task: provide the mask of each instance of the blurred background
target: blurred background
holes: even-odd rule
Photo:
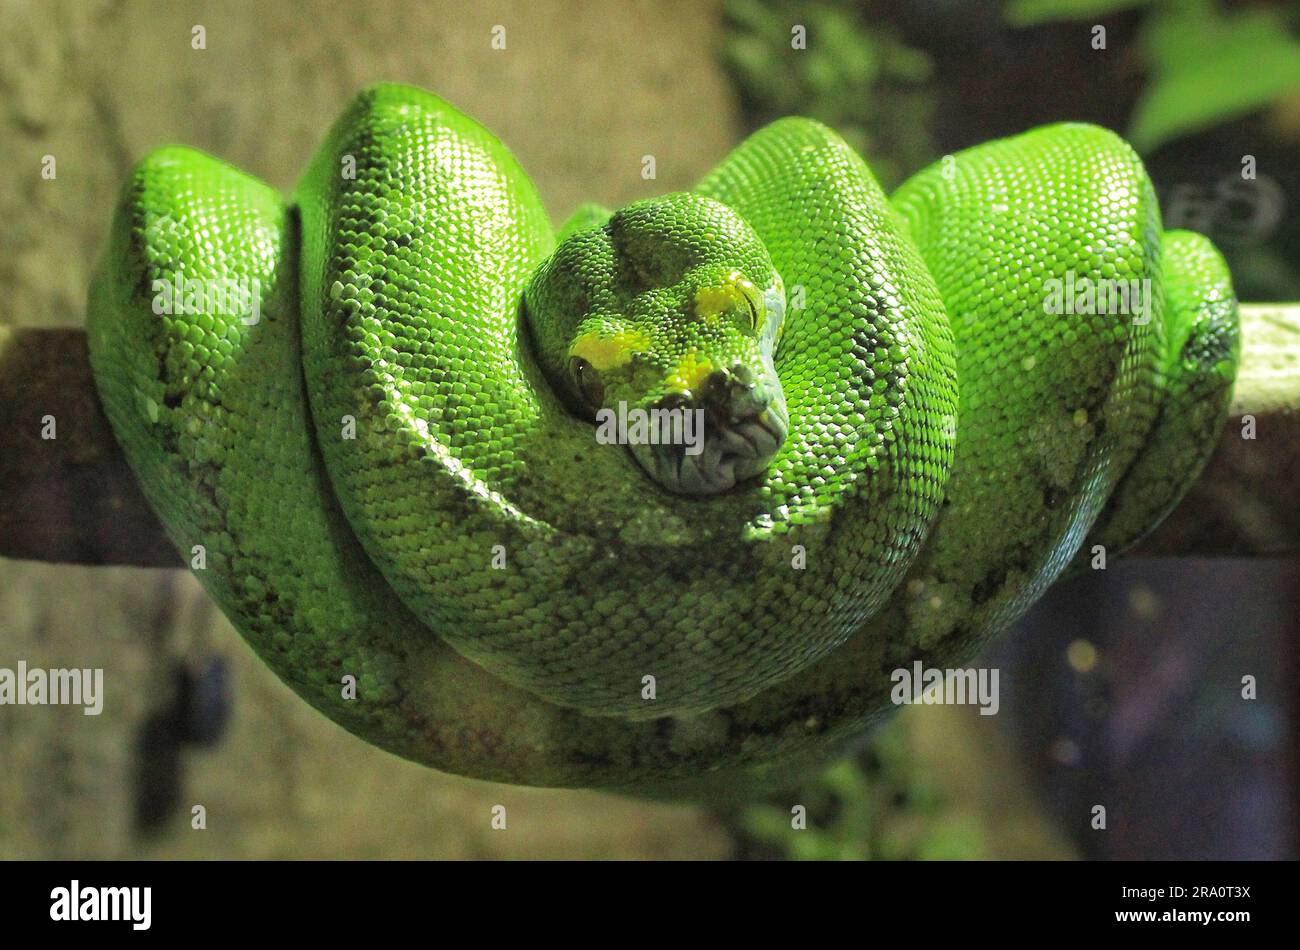
[[[887,189],[945,153],[1048,121],[1079,118],[1119,130],[1141,151],[1159,191],[1166,224],[1207,232],[1228,257],[1243,301],[1300,301],[1300,3],[1214,0],[812,0],[301,3],[0,0],[0,160],[0,324],[75,327],[117,189],[132,161],[159,144],[182,142],[213,152],[288,192],[326,128],[362,84],[389,78],[433,89],[496,132],[529,170],[557,222],[584,199],[612,205],[689,186],[749,131],[782,114],[807,114],[833,125],[865,154]],[[80,568],[0,560],[0,665],[105,667],[105,714],[91,718],[67,706],[0,709],[0,858],[210,857],[215,858],[1273,858],[1298,856],[1295,685],[1300,678],[1300,565],[1290,561],[1222,559],[1133,560],[1059,586],[979,664],[1001,669],[1001,712],[981,718],[974,707],[910,706],[827,770],[798,776],[795,787],[750,805],[672,805],[598,793],[523,789],[442,776],[369,747],[311,711],[259,663],[186,573],[123,568]],[[508,829],[491,829],[492,806],[508,806]],[[808,828],[791,830],[791,807],[806,806]],[[1242,700],[1241,678],[1257,677],[1258,698]],[[56,180],[39,175],[45,155],[57,158]],[[645,155],[655,156],[656,180],[641,178]],[[206,809],[206,829],[191,828],[193,806]],[[1243,157],[1254,156],[1256,180],[1242,180]],[[1094,806],[1107,808],[1107,829],[1093,828]]]

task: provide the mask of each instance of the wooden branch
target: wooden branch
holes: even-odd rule
[[[118,448],[99,403],[91,375],[84,331],[77,329],[16,329],[0,327],[0,556],[54,562],[182,567],[182,562],[165,535]]]
[[[83,331],[79,329],[0,329],[0,557],[92,564],[122,564],[153,567],[178,567],[182,564],[143,497],[112,436],[93,386]],[[1218,449],[1202,477],[1171,516],[1134,552],[1145,555],[1294,555],[1300,553],[1300,305],[1243,305],[1243,357],[1231,414]],[[1254,439],[1243,438],[1243,430],[1253,417]]]

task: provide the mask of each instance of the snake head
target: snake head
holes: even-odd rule
[[[761,240],[740,216],[718,201],[683,193],[630,204],[601,224],[571,233],[533,276],[524,294],[524,311],[538,359],[552,387],[573,413],[596,423],[594,436],[599,442],[624,445],[647,475],[667,490],[688,495],[714,494],[766,471],[784,443],[789,415],[773,359],[785,312],[782,283]]]

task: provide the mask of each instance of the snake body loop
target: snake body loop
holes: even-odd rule
[[[973,148],[916,175],[889,200],[861,158],[827,127],[789,118],[753,134],[693,190],[608,211],[588,205],[556,234],[525,172],[493,135],[431,94],[401,85],[365,89],[326,137],[289,203],[249,175],[189,148],[163,148],[142,159],[125,188],[89,299],[90,352],[106,413],[151,502],[182,552],[205,551],[200,579],[250,645],[304,698],[355,734],[411,759],[477,777],[533,784],[679,788],[702,777],[764,772],[831,749],[888,708],[889,670],[916,660],[953,666],[1014,619],[1078,556],[1097,543],[1118,551],[1155,525],[1200,470],[1223,422],[1238,352],[1235,301],[1224,262],[1204,237],[1162,230],[1151,184],[1131,148],[1106,130],[1071,123]],[[700,413],[697,440],[605,445],[597,421],[628,413]],[[201,292],[159,307],[157,286],[247,288],[246,308]],[[1125,307],[1087,305],[1084,286],[1131,288]],[[339,684],[356,676],[355,701]]]

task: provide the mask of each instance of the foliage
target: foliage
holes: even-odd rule
[[[1225,13],[1211,0],[1013,0],[1006,9],[1009,21],[1016,25],[1030,25],[1053,20],[1097,17],[1126,8],[1148,7],[1138,40],[1151,77],[1133,113],[1127,137],[1140,151],[1149,152],[1169,140],[1264,108],[1300,89],[1300,41],[1293,37],[1279,14],[1271,9],[1251,8]]]
[[[725,6],[729,29],[722,54],[737,83],[751,126],[758,127],[784,115],[804,114],[832,126],[864,156],[887,188],[899,182],[903,173],[928,162],[935,150],[926,128],[935,102],[928,84],[933,68],[928,55],[904,44],[890,27],[877,24],[868,26],[862,9],[826,0],[728,0]],[[806,32],[806,48],[799,48],[794,31],[801,26]]]
[[[925,164],[936,152],[926,128],[935,104],[930,55],[905,43],[891,25],[868,19],[869,4],[840,3],[833,0],[727,0],[728,35],[724,47],[724,60],[734,76],[753,127],[788,114],[806,114],[832,125],[867,158],[888,187],[898,182],[904,172]],[[1124,11],[1141,10],[1143,19],[1136,41],[1150,78],[1133,113],[1127,136],[1139,150],[1148,153],[1167,141],[1264,108],[1300,90],[1300,43],[1278,10],[1260,7],[1224,11],[1215,0],[1008,0],[1004,17],[1014,27],[1031,27],[1062,20],[1093,20]],[[794,48],[794,27],[806,30],[806,48]]]
[[[1014,26],[1031,26],[1064,19],[1082,19],[1095,18],[1130,9],[1148,6],[1152,0],[1010,0],[1006,8],[1006,19]]]
[[[741,831],[754,843],[784,857],[807,860],[910,859],[979,859],[987,856],[981,828],[974,818],[958,816],[933,781],[918,766],[910,748],[905,725],[895,718],[875,731],[860,754],[839,761],[799,789],[794,801],[806,808],[807,828],[793,829],[790,797],[746,808],[741,817]]]
[[[1167,139],[1255,111],[1300,88],[1300,43],[1291,36],[1271,10],[1245,10],[1231,16],[1222,15],[1206,0],[1187,0],[1177,5],[1163,5],[1146,24],[1142,39],[1152,61],[1154,76],[1133,116],[1129,137],[1140,150],[1149,150]]]

